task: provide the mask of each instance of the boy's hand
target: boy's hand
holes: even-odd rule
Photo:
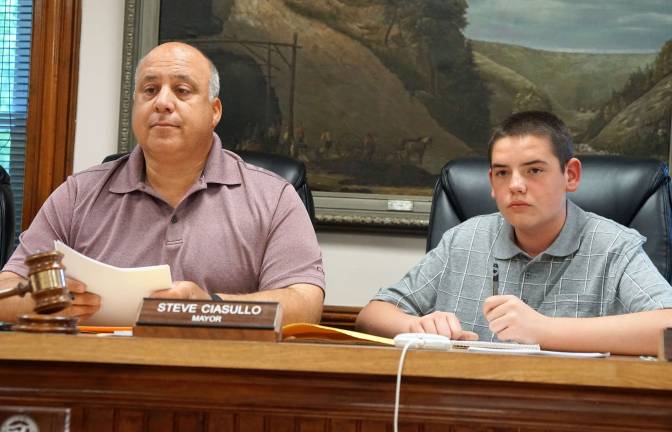
[[[476,333],[462,330],[459,320],[453,313],[437,311],[421,317],[413,317],[414,319],[410,321],[408,332],[413,333],[427,333],[443,335],[455,340],[477,340],[478,336]]]
[[[497,338],[503,341],[513,341],[526,344],[538,344],[542,338],[542,335],[549,318],[537,312],[530,307],[517,297],[512,295],[499,295],[486,298],[483,308],[484,315],[489,323],[489,329],[496,334]]]

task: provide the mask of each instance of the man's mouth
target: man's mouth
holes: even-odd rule
[[[157,121],[155,122],[150,123],[150,127],[177,127],[179,126],[171,122],[165,121]]]

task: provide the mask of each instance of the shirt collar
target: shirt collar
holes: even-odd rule
[[[558,236],[554,241],[542,254],[560,257],[569,256],[578,250],[580,245],[580,234],[588,219],[586,212],[569,200],[567,200],[567,214],[565,222]],[[502,225],[495,240],[493,251],[494,257],[498,259],[510,259],[519,254],[528,256],[523,250],[518,247],[515,241],[514,228],[502,217]]]
[[[242,183],[242,178],[237,165],[243,161],[239,156],[233,153],[222,149],[221,139],[213,132],[213,140],[211,149],[208,155],[204,169],[201,175],[203,182],[207,184],[211,183],[229,185],[238,185]],[[144,154],[139,144],[133,150],[128,157],[126,163],[122,162],[125,158],[121,158],[118,164],[123,164],[115,177],[110,184],[109,191],[113,193],[127,193],[138,190],[145,190],[148,186],[145,180],[145,163]]]
[[[217,134],[213,133],[213,144],[203,171],[202,176],[205,183],[213,183],[227,185],[239,185],[243,182],[238,164],[243,162],[241,158],[233,152],[227,151],[222,149],[222,145],[220,139]]]

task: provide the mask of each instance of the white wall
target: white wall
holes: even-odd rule
[[[75,137],[74,172],[80,171],[90,166],[100,163],[105,156],[116,152],[117,146],[120,91],[122,40],[124,1],[120,0],[110,1],[84,0],[82,4],[82,21],[80,51],[79,85],[77,103],[77,113]]]
[[[78,171],[99,163],[105,156],[116,152],[121,71],[121,62],[123,19],[123,1],[83,0],[78,99],[75,144],[74,171]],[[358,233],[318,232],[318,239],[322,248],[327,279],[327,293],[325,304],[363,306],[379,288],[395,282],[424,255],[425,237]]]
[[[424,254],[425,237],[356,233],[318,232],[318,240],[322,248],[327,279],[327,295],[324,303],[332,305],[341,305],[364,306],[380,287],[389,285],[399,280],[411,266],[418,262]]]

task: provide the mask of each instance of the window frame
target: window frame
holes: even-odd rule
[[[33,0],[33,15],[26,146],[23,215],[21,225],[23,231],[27,228],[48,196],[72,173],[73,165],[76,111],[81,23],[81,0]]]

